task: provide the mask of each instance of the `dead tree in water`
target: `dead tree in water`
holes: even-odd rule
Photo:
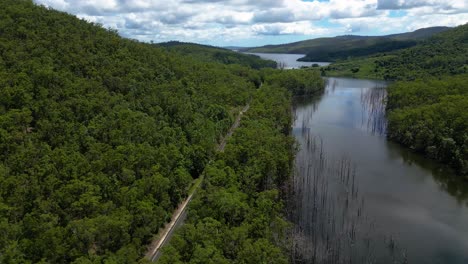
[[[358,170],[349,157],[343,156],[339,160],[329,156],[325,153],[323,140],[319,137],[313,136],[311,129],[304,127],[309,122],[302,120],[303,128],[298,139],[301,146],[295,162],[296,168],[291,187],[294,195],[289,201],[293,210],[290,215],[293,223],[291,259],[292,263],[316,264],[373,263],[382,258],[390,259],[395,263],[405,263],[399,260],[405,254],[397,254],[396,239],[392,235],[389,240],[378,237],[375,222],[366,214],[364,197],[359,191],[359,183]],[[388,253],[382,257],[381,248]]]
[[[279,63],[278,61],[277,68],[281,70],[282,70],[286,69],[287,65],[285,62],[281,61]]]

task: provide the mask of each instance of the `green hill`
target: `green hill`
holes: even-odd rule
[[[270,45],[261,47],[244,49],[243,51],[252,52],[275,53],[307,54],[301,61],[335,61],[351,57],[366,56],[374,53],[392,51],[409,47],[416,45],[420,41],[426,39],[435,34],[450,29],[446,27],[433,27],[431,28],[420,29],[413,32],[383,36],[357,36],[349,35],[330,38],[320,38],[280,45]]]
[[[229,176],[216,182],[218,187],[234,190],[226,184],[235,184],[239,190],[226,199],[219,200],[205,212],[224,218],[223,210],[231,208],[231,201],[241,201],[241,210],[232,223],[218,222],[217,234],[226,237],[222,231],[242,225],[259,228],[251,222],[262,218],[262,233],[245,233],[238,247],[229,246],[226,256],[245,243],[268,245],[248,251],[253,255],[261,255],[272,250],[280,257],[283,252],[270,238],[272,223],[280,218],[281,202],[274,194],[282,180],[288,177],[293,142],[287,138],[291,117],[288,111],[291,93],[251,67],[214,62],[212,49],[201,47],[201,55],[190,46],[190,55],[181,55],[182,52],[122,38],[116,32],[67,14],[36,5],[31,0],[2,0],[0,4],[0,263],[135,263],[140,261],[153,236],[170,218],[173,211],[186,194],[193,180],[199,177],[212,157],[219,138],[227,132],[240,108],[252,100],[252,122],[241,131],[249,135],[248,140],[254,143],[258,125],[262,130],[261,153],[242,155],[249,143],[241,148],[228,146],[244,162],[252,165],[249,174],[238,171],[239,178],[230,177],[234,169],[223,166]],[[219,51],[241,64],[264,63],[253,57]],[[323,88],[320,83],[306,80],[317,76],[301,74],[297,77],[307,82],[298,93]],[[264,182],[276,183],[268,185],[271,195],[261,194]],[[275,205],[257,210],[256,205],[263,201]],[[208,256],[212,247],[196,251]],[[272,69],[266,69],[269,73],[286,74]],[[215,244],[221,252],[222,244]],[[247,185],[240,185],[241,178]],[[258,182],[258,189],[251,183]]]
[[[198,60],[204,61],[217,62],[225,64],[237,64],[246,66],[251,67],[255,69],[267,68],[276,68],[277,64],[275,61],[260,59],[260,57],[258,56],[241,53],[226,49],[217,47],[197,44],[191,43],[186,43],[174,41],[171,42],[161,43],[157,45],[164,47],[181,55],[186,56],[190,56]]]
[[[413,47],[388,53],[380,53],[367,57],[354,59],[350,59],[333,64],[323,69],[324,73],[329,76],[342,76],[371,78],[391,80],[413,80],[413,79],[447,75],[454,75],[468,72],[468,24],[466,24],[441,33],[437,34]]]

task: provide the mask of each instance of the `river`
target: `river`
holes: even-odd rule
[[[385,115],[382,100],[386,96],[385,82],[339,78],[330,78],[323,94],[307,99],[303,98],[295,102],[293,134],[300,145],[295,162],[296,170],[293,187],[294,194],[288,206],[291,210],[291,219],[295,226],[294,241],[295,263],[399,263],[432,264],[440,263],[468,264],[468,189],[464,183],[459,182],[451,170],[387,140],[385,136]]]
[[[326,66],[330,64],[331,63],[325,62],[306,62],[298,61],[296,60],[305,56],[305,54],[290,54],[268,53],[246,53],[249,54],[256,55],[264,59],[271,60],[273,60],[279,63],[279,66],[283,67],[286,69],[295,69],[303,67],[309,67],[313,65],[314,64],[316,64],[320,66]]]

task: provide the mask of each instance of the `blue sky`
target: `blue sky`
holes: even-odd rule
[[[421,28],[433,26],[457,26],[468,22],[468,0],[35,0],[35,2],[55,9],[68,12],[86,20],[99,23],[106,27],[117,29],[122,36],[148,42],[163,42],[173,40],[223,46],[254,46],[285,43],[314,38],[349,34],[360,35],[383,35],[411,31]]]

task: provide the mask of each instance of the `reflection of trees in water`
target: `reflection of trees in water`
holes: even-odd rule
[[[458,203],[468,205],[468,180],[457,176],[454,170],[448,166],[426,158],[424,156],[417,153],[413,153],[412,151],[405,148],[397,147],[398,145],[395,143],[389,143],[389,148],[394,148],[397,152],[399,157],[401,157],[405,163],[409,165],[416,164],[420,167],[431,172],[431,174],[438,185],[441,189],[447,192],[451,195],[457,199]]]
[[[387,92],[385,87],[377,87],[369,89],[361,89],[361,103],[363,111],[362,125],[366,125],[368,130],[373,133],[381,134],[382,135],[386,133],[387,126],[387,122],[385,112],[386,104]]]
[[[298,115],[296,135],[301,147],[296,159],[296,169],[291,188],[291,195],[288,203],[289,217],[294,226],[292,237],[292,246],[291,263],[311,263],[315,264],[328,263],[332,264],[351,263],[407,263],[405,251],[398,244],[397,236],[388,234],[383,226],[373,220],[366,211],[366,202],[359,190],[359,173],[347,157],[338,158],[331,157],[324,153],[322,140],[313,136],[310,129],[312,125],[311,118],[303,118],[313,116],[324,94],[333,93],[336,88],[337,80],[330,79],[327,89],[323,94],[312,99],[308,98],[296,98],[296,104]],[[465,180],[455,177],[446,177],[453,173],[450,169],[428,160],[405,149],[398,148],[395,144],[389,143],[390,147],[398,152],[397,157],[402,157],[405,163],[414,163],[423,168],[431,171],[434,178],[441,188],[457,198],[459,202],[468,204],[468,188]],[[386,134],[386,119],[385,115],[386,91],[383,86],[369,89],[361,89],[362,118],[363,124],[371,133]]]
[[[294,97],[294,100],[292,108],[293,116],[293,120],[297,122],[297,109],[302,108],[300,112],[307,110],[307,114],[302,116],[312,116],[313,113],[317,111],[319,103],[322,99],[325,93],[325,90],[322,90],[313,95],[299,96]],[[311,126],[310,125],[308,117],[307,119],[302,119],[302,128]],[[328,81],[326,78],[326,85],[328,85]]]
[[[349,263],[379,263],[376,261],[384,259],[393,263],[405,263],[406,258],[397,244],[393,236],[376,238],[378,231],[373,220],[369,218],[365,211],[365,199],[359,194],[358,183],[358,178],[355,167],[348,158],[334,159],[325,155],[322,140],[312,136],[309,129],[303,127],[299,138],[302,148],[296,158],[296,168],[289,207],[291,220],[294,224],[292,248],[292,263],[328,263],[332,264]]]
[[[433,175],[436,181],[441,188],[449,193],[457,199],[458,203],[468,205],[468,181],[459,177],[455,177],[449,176],[443,172],[446,170],[438,170],[433,173]]]
[[[333,93],[334,93],[338,84],[338,81],[335,79],[327,79],[327,84],[332,94]]]

